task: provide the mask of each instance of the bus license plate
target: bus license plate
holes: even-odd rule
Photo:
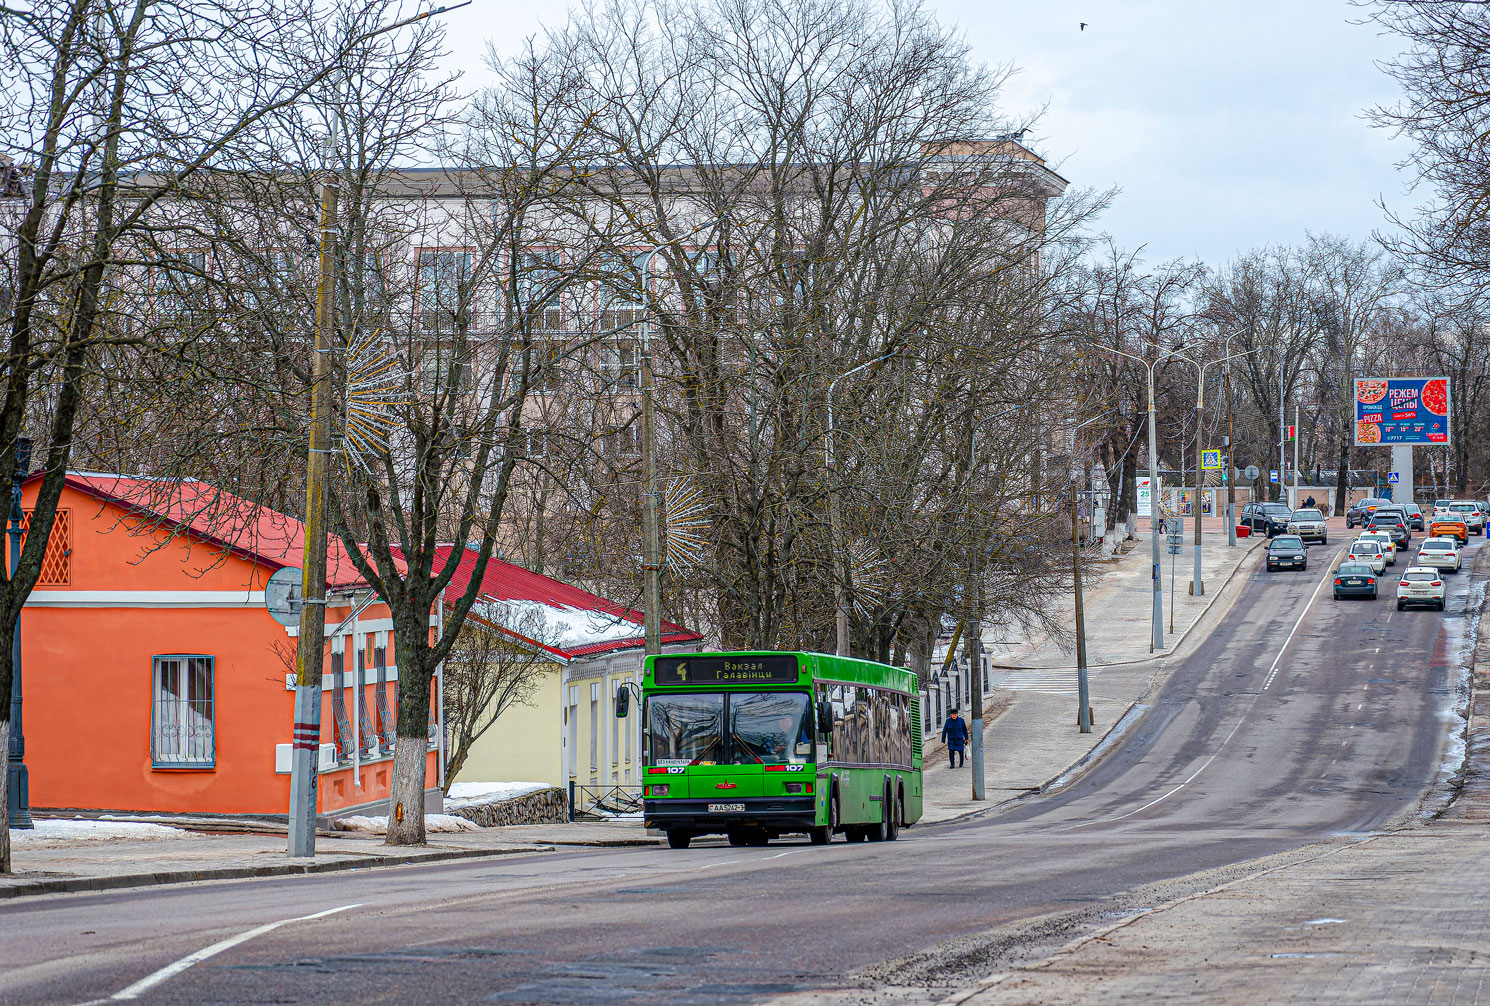
[[[742,803],[712,803],[708,805],[708,813],[743,813],[746,806]]]

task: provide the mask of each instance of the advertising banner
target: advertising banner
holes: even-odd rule
[[[1356,446],[1393,445],[1446,445],[1450,443],[1449,413],[1450,405],[1450,386],[1447,377],[1425,378],[1359,378],[1355,381],[1356,403]]]
[[[1151,492],[1150,477],[1136,477],[1136,516],[1147,517],[1151,516]]]

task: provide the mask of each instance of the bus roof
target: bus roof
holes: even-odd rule
[[[757,656],[790,656],[797,659],[799,667],[814,680],[834,681],[889,688],[913,694],[918,691],[917,674],[912,670],[863,659],[827,654],[798,651],[745,650],[741,651],[701,651],[693,653],[674,652],[646,657],[644,668],[644,681],[650,686],[656,686],[654,675],[654,662],[658,659],[743,658]]]

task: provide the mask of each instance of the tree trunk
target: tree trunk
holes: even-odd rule
[[[1343,515],[1348,507],[1347,500],[1348,491],[1350,484],[1350,437],[1343,432],[1340,441],[1340,449],[1336,482],[1335,500],[1333,511],[1335,516]],[[1408,487],[1408,502],[1411,502],[1411,487]]]
[[[385,844],[398,846],[427,844],[424,809],[430,700],[432,675],[425,670],[423,656],[427,656],[427,629],[425,639],[419,639],[417,630],[395,625],[399,654],[399,703],[389,804],[389,819]],[[413,651],[417,646],[426,652],[417,656]]]
[[[396,846],[421,845],[427,844],[425,827],[424,800],[428,742],[426,737],[406,737],[400,733],[395,742],[388,828],[386,835],[386,844]]]

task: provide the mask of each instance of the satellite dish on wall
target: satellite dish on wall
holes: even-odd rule
[[[302,604],[302,569],[294,567],[284,567],[272,574],[265,586],[265,604],[269,614],[283,626],[298,626]]]

